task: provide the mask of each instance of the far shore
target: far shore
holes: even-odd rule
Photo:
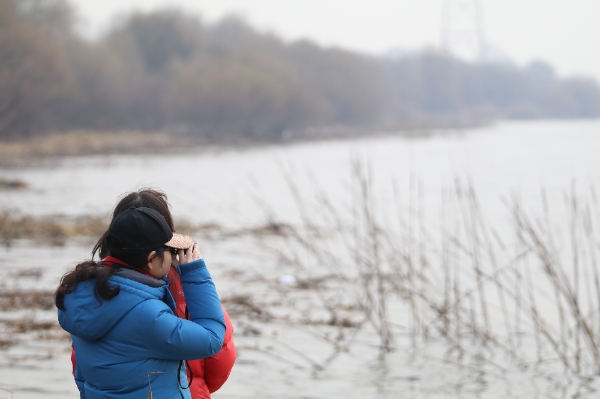
[[[70,131],[66,132],[58,132],[24,139],[6,140],[0,141],[0,167],[13,167],[34,165],[39,161],[49,158],[73,156],[81,156],[105,154],[128,154],[166,152],[178,148],[184,148],[190,145],[190,140],[182,137],[173,136],[166,133],[158,132],[128,131],[116,132],[94,131]]]
[[[408,137],[427,137],[442,130],[454,131],[480,127],[482,123],[453,124],[436,126],[421,123],[403,126],[385,127],[386,128],[334,126],[296,130],[285,129],[278,140],[268,141],[260,141],[233,136],[222,140],[213,140],[188,134],[178,134],[160,131],[100,131],[80,130],[61,132],[54,132],[22,139],[0,140],[0,167],[11,167],[32,166],[48,159],[61,157],[124,154],[163,154],[185,149],[206,147],[215,148],[245,148],[268,145],[282,145],[314,141],[342,140],[363,137],[397,136]]]

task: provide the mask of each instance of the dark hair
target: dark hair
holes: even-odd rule
[[[114,209],[112,216],[112,220],[120,213],[132,207],[146,207],[157,211],[162,215],[173,232],[175,232],[173,221],[169,208],[166,194],[159,190],[148,188],[143,188],[125,195],[117,204]],[[101,259],[109,255],[108,246],[106,241],[107,231],[100,238],[92,250],[92,260],[97,253]],[[116,257],[133,266],[135,262],[131,263],[124,259]]]
[[[107,300],[111,299],[118,295],[120,291],[120,287],[110,288],[108,282],[109,278],[114,274],[115,269],[111,267],[107,267],[98,262],[92,260],[80,263],[71,271],[62,276],[60,284],[55,293],[55,304],[58,309],[65,310],[64,303],[64,297],[75,289],[78,283],[95,278],[94,295],[101,305],[99,296]],[[136,268],[141,269],[144,265],[148,263],[148,256],[153,251],[143,254],[138,253],[134,254],[115,254],[116,258]],[[156,253],[150,261],[155,258],[163,259],[164,253],[168,248],[163,246],[154,250]]]
[[[115,271],[114,269],[93,261],[94,255],[98,252],[101,259],[109,255],[105,231],[92,250],[92,260],[80,263],[74,269],[63,276],[59,286],[55,293],[55,304],[59,309],[64,310],[64,297],[75,289],[77,284],[86,280],[95,279],[94,296],[100,301],[99,296],[108,301],[120,293],[120,287],[110,288],[108,281]],[[132,207],[145,207],[156,210],[164,217],[171,230],[174,231],[173,222],[170,212],[166,194],[158,190],[147,188],[143,188],[125,195],[118,203],[113,212],[112,219],[122,212]],[[111,255],[135,268],[141,269],[148,261],[149,252],[144,254],[125,254],[115,253]],[[163,258],[166,247],[155,248],[156,254],[154,258]]]
[[[99,300],[98,295],[105,299],[109,300],[118,295],[120,291],[120,287],[110,288],[108,281],[109,277],[114,274],[114,270],[99,263],[92,261],[86,261],[77,265],[74,270],[65,274],[62,278],[59,286],[55,293],[54,303],[58,309],[65,310],[64,301],[65,295],[70,294],[76,287],[78,283],[95,278],[94,295]]]
[[[111,253],[111,255],[120,260],[135,268],[140,269],[144,267],[148,262],[148,256],[151,251],[147,253]],[[162,260],[165,252],[168,248],[163,246],[153,250],[157,253],[150,261],[155,258],[159,258]]]

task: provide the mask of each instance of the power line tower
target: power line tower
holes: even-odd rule
[[[484,62],[488,57],[488,52],[484,33],[481,0],[444,0],[442,13],[441,36],[441,40],[442,50],[446,53],[469,61]]]

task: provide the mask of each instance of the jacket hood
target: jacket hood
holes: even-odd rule
[[[172,308],[173,300],[168,290],[168,285],[153,287],[126,278],[113,275],[109,280],[109,286],[113,288],[120,287],[120,293],[109,301],[94,293],[95,280],[80,282],[72,293],[65,295],[64,301],[65,311],[58,309],[58,321],[63,329],[74,335],[87,340],[95,340],[100,338],[110,331],[121,318],[142,302],[152,299],[163,299]]]

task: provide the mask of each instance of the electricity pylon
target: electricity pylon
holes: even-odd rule
[[[488,52],[484,33],[483,24],[482,8],[480,0],[444,0],[442,13],[441,36],[441,40],[442,50],[448,54],[471,61],[475,61],[484,62],[488,57]]]

